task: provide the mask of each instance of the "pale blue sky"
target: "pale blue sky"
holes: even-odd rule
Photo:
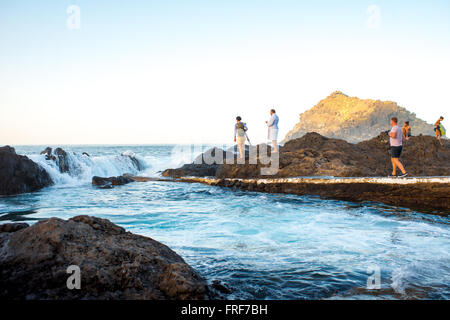
[[[157,1],[121,1],[65,0],[43,1],[3,0],[0,4],[0,144],[117,143],[198,143],[231,142],[235,115],[241,115],[250,127],[249,133],[255,142],[265,142],[266,130],[264,123],[272,106],[278,109],[282,137],[298,120],[298,114],[311,107],[335,90],[340,90],[352,96],[395,101],[432,123],[449,109],[447,102],[450,48],[450,1]],[[79,30],[70,30],[66,24],[69,15],[66,11],[70,5],[76,5],[81,9]],[[373,25],[368,7],[375,5],[380,11],[379,25]]]

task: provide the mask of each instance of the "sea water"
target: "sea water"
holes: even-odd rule
[[[30,223],[49,217],[69,218],[78,215],[93,215],[108,219],[132,232],[151,237],[171,247],[210,282],[219,281],[232,291],[224,296],[230,299],[450,299],[450,221],[446,216],[425,214],[375,203],[356,203],[321,199],[317,197],[258,193],[226,189],[199,184],[188,184],[172,182],[159,182],[133,183],[108,189],[101,189],[91,185],[92,175],[113,176],[129,173],[145,176],[158,176],[161,170],[191,161],[198,154],[174,152],[173,146],[62,146],[70,154],[71,174],[60,174],[54,163],[39,154],[45,146],[17,146],[17,153],[27,155],[47,170],[57,184],[38,192],[0,198],[0,223],[22,221]],[[134,155],[143,165],[143,171],[137,171],[126,155]],[[87,151],[90,157],[80,154]]]

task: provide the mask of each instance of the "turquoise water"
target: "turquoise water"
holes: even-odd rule
[[[204,185],[167,182],[134,183],[110,189],[101,189],[91,186],[90,179],[93,174],[115,175],[129,172],[145,175],[158,175],[159,170],[178,165],[194,157],[195,153],[180,157],[179,153],[172,154],[170,146],[78,146],[65,146],[65,150],[80,153],[86,150],[91,156],[90,160],[74,156],[74,173],[62,175],[52,171],[53,178],[59,181],[56,185],[36,193],[0,198],[0,222],[21,221],[32,223],[40,219],[57,216],[64,219],[83,214],[107,218],[132,232],[151,237],[171,247],[209,281],[219,280],[233,291],[225,297],[232,299],[367,299],[450,299],[450,220],[446,217],[422,214],[409,210],[390,207],[375,203],[358,204],[306,196],[278,195],[229,190]],[[18,153],[27,155],[51,171],[51,166],[38,154],[44,147],[15,147]],[[120,154],[131,150],[145,166],[144,172],[136,172]],[[380,289],[367,289],[367,279],[373,272],[367,269],[380,270]]]

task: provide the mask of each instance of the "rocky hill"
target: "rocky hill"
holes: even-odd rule
[[[405,121],[410,121],[413,135],[433,135],[433,125],[429,124],[404,108],[399,106],[395,102],[365,99],[365,101],[356,97],[350,97],[341,92],[336,91],[313,107],[300,115],[300,121],[286,136],[282,143],[301,137],[309,132],[316,132],[327,137],[341,139],[354,143],[370,139],[377,136],[382,131],[389,130],[389,119],[393,116],[397,116],[401,124]]]

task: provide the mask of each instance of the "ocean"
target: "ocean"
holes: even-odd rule
[[[229,299],[450,299],[450,219],[444,216],[424,214],[407,209],[392,207],[377,203],[357,203],[321,199],[317,197],[273,194],[231,190],[199,184],[168,182],[137,182],[108,189],[101,189],[91,185],[93,175],[108,177],[129,173],[144,176],[158,176],[161,170],[177,167],[194,159],[200,148],[192,148],[191,152],[180,152],[180,148],[164,145],[134,146],[90,146],[62,146],[70,155],[71,174],[61,174],[53,163],[39,153],[47,146],[15,146],[16,152],[28,156],[49,172],[56,185],[37,192],[0,198],[0,222],[26,222],[31,224],[41,219],[55,217],[66,219],[78,215],[92,215],[108,219],[132,232],[153,238],[169,246],[210,282],[218,281],[231,290],[224,297]],[[122,155],[133,154],[145,168],[138,172],[128,157]]]

